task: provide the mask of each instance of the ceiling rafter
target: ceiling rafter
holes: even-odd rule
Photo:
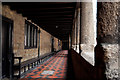
[[[75,13],[76,3],[74,2],[5,2],[1,4],[5,5],[9,5],[12,10],[16,10],[18,14],[19,13],[23,15],[23,16],[28,18],[28,20],[30,20],[41,27],[41,28],[45,30],[54,36],[62,40],[67,40],[71,31],[73,23],[74,13]],[[58,28],[55,27],[58,26]]]

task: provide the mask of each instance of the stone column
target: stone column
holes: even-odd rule
[[[71,35],[69,33],[69,50],[71,47]]]
[[[120,22],[118,25],[118,21],[120,21],[120,18],[117,16],[120,16],[120,13],[118,13],[118,7],[120,11],[120,6],[119,8],[120,3],[119,2],[119,6],[117,2],[109,3],[111,2],[106,3],[102,2],[104,3],[100,2],[102,3],[98,3],[98,33],[97,37],[98,37],[99,44],[101,44],[104,52],[104,61],[106,69],[105,72],[107,80],[115,80],[119,80],[120,78],[118,79],[118,75],[120,71],[120,70],[117,69],[120,67],[118,64],[119,64],[118,61],[119,47],[120,41],[118,41],[118,36],[120,33],[120,32],[117,31],[120,30]]]
[[[80,49],[82,50],[81,55],[81,56],[87,60],[90,64],[94,65],[94,48],[96,45],[96,0],[92,0],[92,2],[81,2],[81,40]]]
[[[77,23],[77,27],[76,31],[77,29],[76,33],[77,31],[76,36],[77,36],[76,43],[76,50],[79,54],[79,50],[80,38],[80,8],[78,8],[77,11],[77,21],[76,19]]]
[[[75,39],[74,46],[75,46],[74,50],[76,50],[76,38],[77,40],[76,31],[77,26],[76,23],[76,13],[75,11],[75,15],[74,22],[75,20],[74,25],[74,38],[75,36],[74,41]]]
[[[75,51],[75,37],[76,39],[75,34],[75,27],[74,23],[75,25],[75,20],[73,20],[73,24],[72,33],[72,47]]]

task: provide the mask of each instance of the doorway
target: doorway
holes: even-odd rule
[[[10,77],[9,76],[10,71],[9,73],[10,69],[10,66],[9,59],[8,55],[12,52],[12,30],[13,26],[12,28],[13,21],[5,17],[2,17],[2,78],[6,77]]]
[[[51,36],[51,52],[54,52],[54,38],[55,37]]]

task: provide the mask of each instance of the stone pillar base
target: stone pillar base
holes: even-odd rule
[[[76,49],[77,47],[76,52],[79,53],[79,45],[80,44],[76,45]]]
[[[75,45],[74,45],[72,45],[72,49],[74,49],[75,51],[76,47]]]
[[[94,58],[94,45],[85,44],[81,44],[80,47],[81,51],[82,49],[81,55],[84,59],[92,65],[94,66],[95,61]]]
[[[79,44],[77,45],[72,45],[72,49],[74,49],[78,54],[79,52]]]
[[[106,71],[105,72],[107,80],[116,80],[120,79],[118,74],[120,74],[120,69],[119,71],[120,66],[118,62],[119,62],[119,55],[118,57],[119,53],[119,45],[117,44],[102,44],[102,46],[105,52],[104,55],[104,60],[106,68]]]

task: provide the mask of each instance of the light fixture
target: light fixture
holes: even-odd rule
[[[55,27],[58,28],[58,26]]]

